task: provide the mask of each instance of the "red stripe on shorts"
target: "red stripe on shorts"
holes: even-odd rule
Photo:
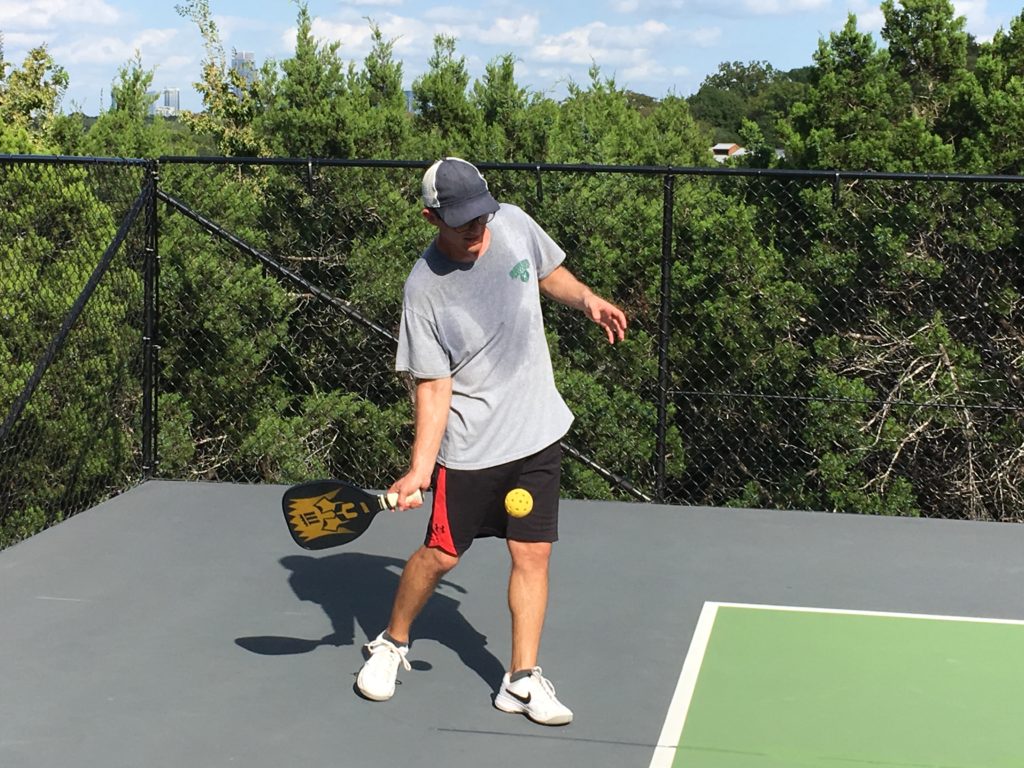
[[[446,492],[446,468],[442,466],[438,470],[435,484],[433,504],[431,519],[431,531],[427,546],[440,549],[448,554],[457,557],[457,553],[453,540],[449,522]]]

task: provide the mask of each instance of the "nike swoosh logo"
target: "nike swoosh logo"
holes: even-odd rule
[[[514,698],[522,703],[526,705],[530,704],[532,697],[532,693],[525,696],[521,696],[510,690],[506,689],[509,694]]]

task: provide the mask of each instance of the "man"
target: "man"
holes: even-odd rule
[[[578,309],[603,328],[610,343],[624,339],[627,322],[622,310],[593,293],[562,265],[565,253],[522,209],[495,201],[478,169],[459,158],[442,158],[423,175],[423,217],[439,231],[412,269],[405,286],[396,368],[415,379],[415,433],[409,470],[388,489],[406,501],[416,490],[434,489],[432,509],[424,544],[407,560],[386,630],[366,646],[370,656],[357,677],[357,689],[369,699],[383,701],[393,696],[399,666],[410,669],[407,656],[411,625],[444,574],[454,567],[476,537],[505,537],[512,564],[508,588],[512,635],[512,660],[493,703],[499,710],[523,714],[544,725],[571,723],[573,713],[557,699],[537,662],[547,603],[549,558],[557,533],[561,453],[559,443],[574,419],[555,386],[540,306],[540,294]],[[533,498],[532,512],[519,518],[506,514],[504,498],[514,488],[526,489]],[[400,510],[420,503],[399,501]]]

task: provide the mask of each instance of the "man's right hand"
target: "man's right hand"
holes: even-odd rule
[[[398,497],[398,502],[395,510],[402,511],[422,506],[422,495],[415,499],[411,499],[417,492],[421,493],[429,489],[430,477],[423,478],[413,472],[409,472],[400,478],[388,489],[388,493],[395,493]]]

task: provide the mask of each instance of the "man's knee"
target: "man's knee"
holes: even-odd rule
[[[415,555],[425,569],[437,577],[443,576],[454,568],[459,563],[459,558],[436,548],[422,546]]]
[[[527,542],[508,540],[508,547],[514,567],[534,570],[547,569],[553,545],[549,542]]]

